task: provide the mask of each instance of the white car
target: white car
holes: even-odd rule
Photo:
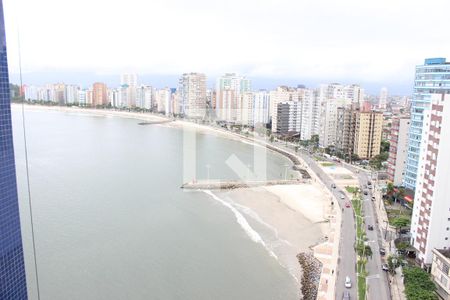
[[[349,276],[346,276],[345,281],[345,287],[347,288],[351,288],[352,286],[351,280]]]

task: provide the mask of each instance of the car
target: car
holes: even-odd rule
[[[343,194],[341,194],[340,197],[340,199],[344,200],[345,199],[345,195]]]
[[[386,254],[386,250],[384,248],[380,248],[379,251],[380,255],[383,256]]]
[[[389,272],[389,268],[388,263],[387,265],[386,263],[382,265],[382,270],[387,272],[388,270]]]
[[[373,231],[374,227],[373,229],[373,225],[368,225],[368,230]]]
[[[376,199],[375,196],[372,196],[371,199],[373,201],[377,200]]]
[[[345,206],[346,208],[350,208],[351,207],[350,202],[346,202]]]
[[[366,190],[365,189],[363,193],[365,194],[363,195],[368,195],[368,191]]]
[[[334,190],[336,187],[336,185],[334,184],[335,183],[331,184],[331,186]]]
[[[348,276],[346,276],[345,281],[345,286],[346,288],[350,288],[352,287],[352,283],[350,277]]]
[[[372,184],[371,181],[368,181],[367,184],[369,186],[373,185]]]
[[[350,300],[350,295],[349,291],[344,291],[343,296],[343,298],[341,299],[346,300]]]

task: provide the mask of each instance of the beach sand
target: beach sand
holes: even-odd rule
[[[310,251],[312,246],[324,241],[330,224],[325,220],[324,208],[331,202],[323,196],[322,188],[317,184],[303,184],[301,185],[287,185],[234,190],[228,191],[214,192],[220,197],[231,204],[245,216],[251,226],[260,234],[268,249],[275,254],[280,264],[286,268],[299,281],[301,274],[301,269],[296,256],[301,252]]]
[[[331,199],[323,185],[313,179],[312,183],[295,185],[285,185],[223,191],[214,191],[213,193],[236,208],[248,221],[251,227],[260,234],[266,246],[277,258],[280,264],[288,269],[291,274],[300,282],[301,268],[296,255],[303,251],[310,252],[313,246],[325,241],[325,237],[330,233],[330,224],[325,220],[326,212],[330,205]],[[168,121],[166,117],[147,113],[143,113],[96,109],[89,109],[74,107],[44,106],[38,105],[26,105],[25,110],[35,110],[56,111],[68,113],[87,114],[97,116],[110,116],[133,119],[151,122]],[[212,134],[246,143],[259,144],[237,134],[213,127],[180,120],[176,120],[172,122],[156,125],[192,130],[206,134]],[[20,109],[21,104],[12,104],[13,108]],[[316,174],[310,174],[315,178]]]

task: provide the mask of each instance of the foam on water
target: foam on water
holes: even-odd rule
[[[266,244],[261,237],[249,224],[243,215],[234,207],[229,203],[218,197],[210,191],[208,190],[204,190],[204,192],[223,205],[231,210],[235,216],[238,223],[250,238],[251,240],[264,246],[267,250],[271,256],[272,256],[278,260],[278,258],[275,254]]]

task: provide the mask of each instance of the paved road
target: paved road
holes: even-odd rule
[[[391,299],[390,294],[387,274],[382,269],[382,263],[379,251],[381,243],[382,244],[379,227],[384,224],[377,224],[377,219],[375,213],[375,203],[372,199],[372,189],[367,188],[368,195],[363,195],[363,201],[364,215],[366,226],[366,233],[373,255],[371,259],[369,259],[365,269],[369,272],[367,281],[368,287],[368,295],[367,299],[386,300]],[[358,177],[361,187],[366,186],[369,180],[371,181],[370,175],[365,172],[359,172]],[[367,225],[372,224],[374,227],[374,231],[367,230]],[[344,166],[349,170],[354,172],[355,168],[348,166]]]
[[[338,200],[340,208],[343,208],[339,256],[336,284],[336,299],[341,299],[344,291],[346,290],[350,291],[351,299],[357,299],[356,282],[356,254],[354,248],[355,239],[356,237],[354,216],[352,208],[346,208],[345,203],[351,200],[345,196],[345,199],[340,199],[342,194],[340,190],[331,187],[334,182],[322,169],[312,157],[305,151],[300,151],[298,154],[319,177]],[[382,243],[379,227],[384,224],[377,224],[377,219],[375,213],[375,202],[372,201],[372,190],[368,188],[368,195],[363,195],[364,200],[363,205],[365,222],[366,226],[370,224],[374,226],[374,231],[366,230],[366,234],[373,253],[372,258],[369,258],[366,268],[368,275],[366,280],[367,288],[367,299],[372,300],[391,300],[387,274],[382,269],[382,262],[379,250]],[[370,179],[370,173],[358,171],[358,169],[348,165],[342,165],[357,175],[361,188],[365,187]],[[344,285],[346,275],[351,278],[353,285],[351,289],[346,289]],[[275,143],[280,147],[291,151],[293,149],[283,143]]]
[[[301,151],[297,153],[308,165],[311,170],[318,175],[320,179],[335,197],[338,201],[339,206],[343,209],[342,218],[340,242],[338,265],[336,272],[336,299],[341,299],[345,290],[350,292],[351,299],[357,299],[356,262],[356,254],[354,249],[355,237],[356,239],[355,222],[352,207],[348,208],[345,207],[345,203],[351,200],[337,188],[332,188],[333,180],[328,176],[311,156],[305,151]],[[352,284],[352,288],[345,288],[344,284],[346,276],[350,277]],[[286,147],[284,143],[275,142],[274,144],[279,147],[292,151],[293,149],[289,147]],[[341,195],[344,195],[344,199],[341,199]]]

